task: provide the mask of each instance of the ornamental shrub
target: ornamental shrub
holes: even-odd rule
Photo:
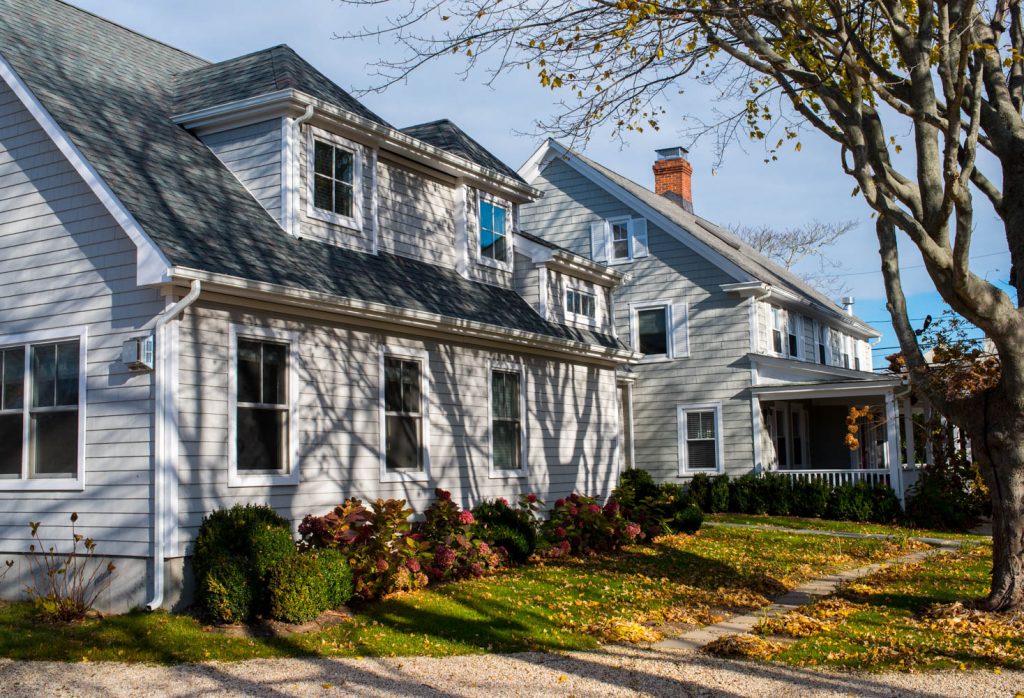
[[[618,485],[612,492],[612,496],[624,509],[629,510],[633,509],[646,499],[656,498],[659,493],[659,489],[649,472],[643,469],[634,468],[625,470],[621,473]]]
[[[779,516],[787,516],[792,512],[793,492],[792,482],[788,475],[776,473],[766,473],[763,477],[762,488],[766,501],[768,514]]]
[[[229,509],[216,510],[203,519],[194,547],[193,566],[197,584],[197,601],[214,621],[229,623],[245,621],[267,609],[266,579],[270,569],[279,563],[292,559],[296,551],[289,524],[270,507],[265,505],[237,505]]]
[[[291,623],[303,623],[314,619],[325,611],[339,608],[351,598],[353,587],[351,571],[340,552],[335,549],[308,550],[290,560],[273,567],[268,577],[269,607],[271,618]]]
[[[707,508],[701,507],[703,511],[712,513],[729,511],[730,500],[729,477],[725,474],[716,476],[710,478],[710,484],[708,496]]]
[[[703,514],[697,504],[688,504],[675,514],[672,523],[673,530],[678,533],[694,534],[699,530],[703,522]]]
[[[429,581],[423,569],[430,557],[430,546],[420,535],[412,534],[410,519],[413,511],[406,506],[405,500],[391,499],[377,499],[368,509],[358,498],[350,498],[324,517],[306,516],[299,528],[305,548],[333,547],[338,549],[351,568],[355,594],[364,600],[376,599],[391,593],[414,590],[425,587]]]
[[[655,486],[652,476],[645,471],[637,469],[623,471],[618,486],[613,490],[612,498],[621,508],[622,514],[625,518],[638,524],[647,537],[679,532],[675,523],[677,515],[691,502],[691,497],[681,485],[674,483],[664,483]]]
[[[603,507],[593,498],[573,493],[567,498],[557,500],[543,529],[545,537],[551,546],[549,555],[576,553],[587,554],[615,550],[626,544],[643,538],[642,528],[637,523],[629,520],[624,516],[622,507],[613,498]]]
[[[437,498],[425,513],[425,519],[418,532],[432,549],[432,556],[426,571],[433,581],[447,581],[470,577],[479,577],[501,565],[501,556],[485,541],[475,536],[476,520],[472,511],[463,511],[452,499],[450,492],[439,488],[434,491]]]
[[[827,512],[827,517],[832,519],[862,522],[869,521],[872,516],[872,487],[863,481],[854,485],[844,484],[834,488],[830,496]]]
[[[769,510],[769,498],[768,489],[765,479],[752,474],[748,474],[729,481],[729,510],[737,513],[758,514],[766,514]]]
[[[902,513],[898,497],[890,486],[882,482],[877,482],[871,489],[870,495],[872,506],[871,521],[886,524],[891,523],[897,519]]]
[[[538,541],[538,522],[535,514],[540,504],[535,495],[529,494],[521,497],[518,507],[513,507],[503,498],[483,502],[472,509],[472,513],[475,518],[475,535],[495,547],[504,549],[510,561],[519,564],[526,562],[536,549]]]
[[[801,479],[793,483],[792,513],[798,516],[820,518],[826,515],[831,491],[830,485],[823,478],[813,478],[809,479]]]

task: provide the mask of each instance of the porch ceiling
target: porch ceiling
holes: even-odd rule
[[[840,399],[873,396],[882,397],[894,391],[902,385],[898,376],[861,380],[796,383],[790,383],[782,385],[761,385],[751,387],[752,394],[761,399],[802,400],[836,398]]]

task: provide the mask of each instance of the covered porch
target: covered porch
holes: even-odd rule
[[[897,377],[872,376],[853,380],[820,380],[815,382],[760,385],[753,388],[753,418],[755,433],[755,469],[759,472],[776,472],[785,474],[796,480],[821,479],[834,486],[864,481],[870,484],[883,483],[890,485],[902,501],[904,492],[900,427],[901,413],[898,396],[902,386]],[[859,424],[856,448],[851,449],[847,441],[847,419],[851,407],[870,407],[870,418]]]

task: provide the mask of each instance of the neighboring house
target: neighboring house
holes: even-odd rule
[[[880,334],[852,314],[852,298],[845,310],[717,225],[694,215],[691,194],[691,168],[681,147],[657,151],[654,192],[549,139],[519,171],[544,196],[520,209],[523,229],[627,275],[627,281],[614,292],[617,333],[644,357],[628,371],[632,378],[624,423],[626,465],[646,468],[662,480],[685,480],[697,473],[737,475],[776,470],[806,478],[808,472],[823,473],[831,482],[890,481],[900,464],[898,429],[872,428],[856,453],[843,444],[849,406],[872,404],[887,415],[887,424],[897,424],[898,379],[873,374],[870,341]],[[553,297],[552,303],[573,305],[572,295]]]
[[[39,521],[46,541],[70,541],[69,514],[119,568],[103,608],[172,605],[183,598],[185,559],[204,514],[237,503],[266,502],[291,521],[328,510],[346,497],[399,497],[421,512],[439,486],[465,504],[532,491],[549,500],[577,490],[605,495],[614,484],[621,459],[617,368],[637,357],[615,338],[610,291],[623,277],[602,264],[517,234],[518,209],[538,192],[449,121],[396,130],[283,45],[214,64],[54,0],[0,0],[0,537],[0,558],[18,560],[1,593],[17,597],[26,579],[29,521]],[[548,283],[581,291],[572,314],[545,311]]]

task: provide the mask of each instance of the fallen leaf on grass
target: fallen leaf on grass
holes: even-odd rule
[[[738,635],[725,635],[709,643],[702,648],[703,652],[716,656],[725,657],[738,657],[755,659],[770,660],[784,649],[781,644],[768,641],[753,635],[746,634]]]

